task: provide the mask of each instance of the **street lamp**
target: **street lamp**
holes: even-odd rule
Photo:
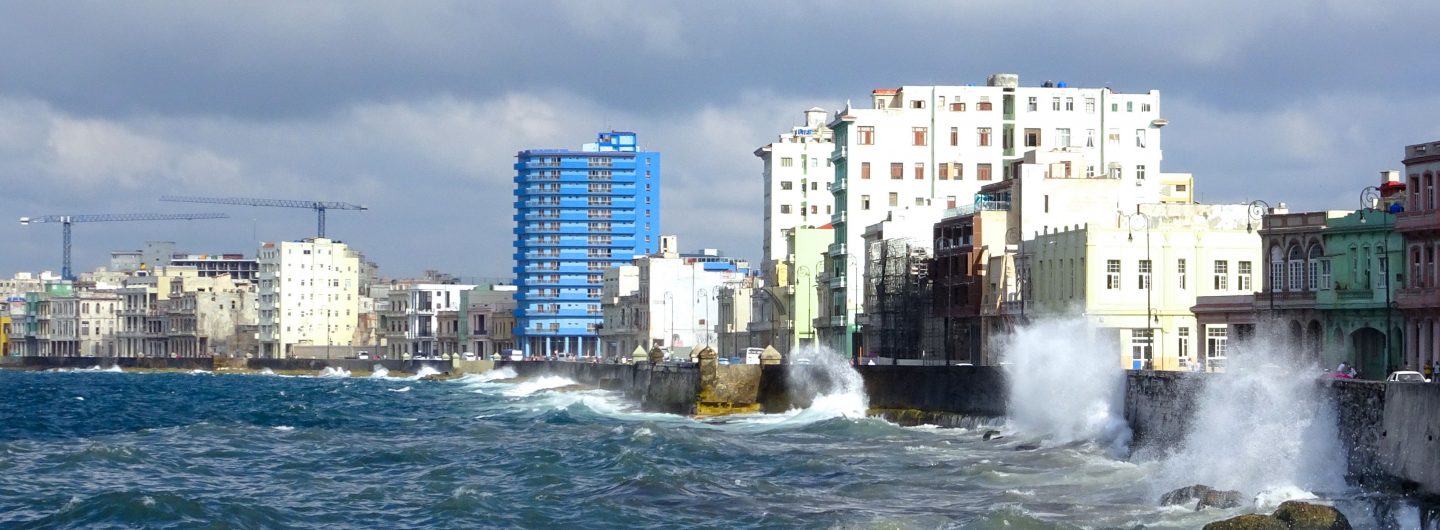
[[[1134,242],[1133,232],[1141,228],[1145,229],[1146,262],[1150,268],[1143,278],[1146,295],[1146,329],[1149,336],[1151,352],[1150,358],[1145,359],[1145,364],[1152,365],[1146,369],[1153,368],[1153,350],[1155,346],[1154,323],[1158,321],[1158,317],[1153,314],[1153,288],[1154,266],[1151,254],[1151,248],[1150,229],[1151,221],[1150,217],[1142,212],[1127,215],[1128,232],[1127,241]]]
[[[663,343],[666,348],[673,348],[674,328],[674,312],[673,295],[671,291],[666,291],[664,295],[664,299],[670,313],[668,321],[669,325],[669,334]]]
[[[797,271],[799,276],[809,278],[798,286],[802,288],[807,284],[811,285],[810,293],[806,293],[802,292],[801,294],[806,297],[806,301],[805,322],[809,322],[811,309],[810,304],[810,294],[815,291],[813,284],[815,274],[804,265],[798,267]],[[811,338],[813,341],[813,323],[811,326]],[[799,337],[797,328],[796,333],[797,344]]]
[[[1392,226],[1387,224],[1381,236],[1382,274],[1383,281],[1382,285],[1385,291],[1386,328],[1383,334],[1384,340],[1385,373],[1389,374],[1393,370],[1391,345],[1392,323],[1392,310],[1394,303],[1392,299],[1391,283],[1392,279],[1390,271],[1392,265],[1388,248],[1389,237]],[[1380,190],[1374,186],[1368,186],[1361,190],[1360,196],[1363,210],[1379,210]],[[1361,211],[1360,223],[1366,223],[1365,212]],[[1415,368],[1423,372],[1423,365]],[[1385,210],[1380,210],[1384,214],[1389,212]],[[1402,255],[1402,264],[1404,260]]]

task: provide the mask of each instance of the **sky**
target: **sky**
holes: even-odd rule
[[[75,224],[74,261],[77,272],[107,265],[110,251],[143,248],[145,240],[173,240],[181,252],[254,254],[257,242],[313,236],[316,216],[309,210],[159,202],[165,194],[342,201],[366,205],[369,211],[330,211],[326,232],[363,251],[387,277],[410,277],[430,268],[465,277],[504,277],[511,270],[513,155],[529,148],[577,148],[603,130],[636,130],[643,149],[662,152],[662,232],[678,234],[682,250],[711,248],[758,263],[763,235],[761,162],[752,152],[802,121],[803,109],[864,106],[873,87],[982,84],[992,72],[1017,73],[1026,87],[1051,79],[1079,86],[1162,93],[1164,171],[1193,173],[1201,202],[1269,201],[1300,209],[1354,209],[1383,169],[1400,169],[1404,145],[1440,139],[1440,58],[1432,21],[1440,19],[1440,1],[1214,0],[1205,2],[972,0],[963,2],[759,1],[694,2],[586,1],[31,2],[0,0],[0,209],[13,218],[51,214],[222,212],[225,220]],[[60,269],[61,227],[0,222],[0,274]]]

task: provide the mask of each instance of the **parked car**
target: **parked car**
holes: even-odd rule
[[[362,350],[357,353],[357,359],[362,360],[371,360],[370,352]]]
[[[1387,379],[1388,382],[1430,382],[1430,380],[1425,378],[1421,373],[1414,371],[1397,371],[1391,373]]]
[[[477,355],[473,352],[466,351],[462,355],[462,359],[465,361],[477,361]]]
[[[524,360],[522,351],[518,350],[511,350],[510,355],[510,361],[520,361]]]

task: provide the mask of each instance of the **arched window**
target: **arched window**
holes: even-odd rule
[[[1318,243],[1312,243],[1308,250],[1307,255],[1308,290],[1314,291],[1318,288],[1325,288],[1325,282],[1319,281],[1321,276],[1321,263],[1324,252],[1322,245]]]
[[[1284,264],[1284,256],[1279,246],[1272,246],[1269,251],[1270,259],[1269,282],[1269,290],[1273,292],[1284,290],[1285,283]]]
[[[1293,292],[1299,292],[1303,290],[1305,286],[1304,269],[1305,261],[1303,252],[1301,248],[1298,244],[1291,245],[1287,251],[1288,273],[1288,279],[1287,290]]]

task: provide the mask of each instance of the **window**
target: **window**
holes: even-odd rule
[[[958,131],[958,127],[950,127],[950,146],[958,146],[959,135]]]
[[[891,164],[891,180],[899,180],[903,178],[903,163],[896,162]]]
[[[1324,252],[1320,244],[1310,245],[1307,255],[1308,290],[1314,291],[1319,287],[1318,282],[1319,263],[1323,257]]]
[[[928,127],[912,127],[912,145],[917,146],[923,146],[927,145],[928,137]]]
[[[1095,147],[1096,131],[1095,129],[1086,129],[1086,142],[1085,147],[1091,148]]]
[[[1150,289],[1152,278],[1152,261],[1147,259],[1148,260],[1140,260],[1138,270],[1138,288],[1144,290]]]
[[[861,179],[871,179],[871,167],[870,162],[861,162]]]
[[[1331,263],[1329,259],[1324,259],[1319,261],[1319,270],[1318,289],[1328,289],[1332,288],[1331,269]]]
[[[977,111],[993,111],[993,104],[988,99],[988,97],[982,97],[982,99],[977,105]]]
[[[938,168],[938,180],[948,180],[949,178],[951,165],[948,163],[941,163]]]
[[[818,182],[813,182],[813,181],[810,183],[810,187],[811,191],[818,191]]]
[[[1186,259],[1180,258],[1177,262],[1177,267],[1178,285],[1179,289],[1183,290],[1187,289],[1187,264]]]
[[[1190,353],[1189,351],[1190,335],[1190,327],[1179,327],[1177,330],[1177,355],[1179,358],[1180,366],[1183,368],[1188,366]]]
[[[898,192],[890,192],[888,195],[888,206],[893,207],[898,207]]]
[[[1136,167],[1135,178],[1138,180],[1145,180],[1146,176],[1146,165],[1137,165]]]
[[[1224,291],[1228,290],[1228,261],[1224,260],[1215,260],[1214,265],[1213,282],[1214,290],[1219,291]]]
[[[977,165],[976,179],[982,181],[987,181],[991,180],[991,163],[981,163]]]
[[[1133,101],[1127,101],[1126,104],[1126,112],[1133,112],[1133,108],[1134,104]]]
[[[1237,282],[1236,286],[1238,291],[1247,292],[1252,290],[1252,262],[1248,261],[1237,261]]]
[[[861,145],[874,145],[874,126],[861,126],[857,128],[858,135],[858,139],[857,143]]]
[[[781,167],[793,167],[793,158],[789,157],[781,157]]]
[[[925,177],[925,164],[922,162],[918,162],[914,164],[914,178],[917,180],[923,180]]]
[[[785,214],[789,214],[792,210],[791,205],[787,204],[782,204],[780,207],[780,213]]]
[[[1056,128],[1056,146],[1062,148],[1067,148],[1071,146],[1071,130],[1068,128]]]
[[[1027,112],[1036,112],[1038,109],[1038,97],[1029,97],[1027,101]]]
[[[977,146],[991,146],[992,129],[988,127],[977,128]]]
[[[1382,254],[1377,258],[1378,264],[1379,276],[1376,287],[1379,289],[1388,289],[1388,256]],[[1316,275],[1312,272],[1311,282],[1312,284],[1312,291],[1315,287],[1314,284],[1316,281]],[[1312,269],[1316,268],[1317,263],[1312,261]]]
[[[870,195],[861,195],[861,210],[870,210]]]
[[[959,180],[963,179],[964,173],[963,169],[964,165],[960,162],[955,162],[951,164],[952,170],[952,180]]]
[[[911,100],[910,104],[910,108],[915,109],[925,109],[925,100]]]
[[[1287,253],[1288,277],[1287,290],[1294,292],[1299,292],[1303,290],[1305,286],[1304,269],[1304,257],[1298,245],[1293,245]]]
[[[1093,98],[1085,98],[1085,112],[1089,114],[1094,114],[1096,110],[1096,100]]]
[[[1106,290],[1115,290],[1120,289],[1120,278],[1121,268],[1119,260],[1107,260],[1106,265]]]
[[[793,181],[781,181],[780,185],[781,190],[793,190]]]
[[[810,208],[810,214],[818,214],[818,205],[811,205]]]
[[[950,110],[956,112],[964,112],[966,109],[966,104],[962,102],[954,102],[950,104]]]
[[[1269,290],[1274,291],[1282,291],[1285,284],[1284,272],[1285,272],[1283,256],[1278,247],[1271,247],[1270,252]]]
[[[915,201],[915,206],[925,206],[925,199],[922,197],[916,197],[914,203]]]
[[[1114,179],[1118,179],[1122,178],[1122,171],[1121,166],[1117,163],[1110,165],[1109,172],[1109,178]]]
[[[1061,111],[1061,98],[1057,96],[1052,98],[1052,111]]]
[[[1153,369],[1153,329],[1131,329],[1131,336],[1132,358],[1132,369]]]
[[[1074,111],[1074,97],[1065,97],[1065,104],[1064,111]]]
[[[1226,344],[1228,337],[1228,328],[1224,326],[1206,326],[1206,355],[1207,359],[1222,358],[1226,356]]]
[[[1028,147],[1038,147],[1040,144],[1040,129],[1036,128],[1026,128],[1024,131],[1024,145]]]
[[[1151,104],[1147,103],[1142,103],[1141,106],[1141,112],[1150,112],[1151,110]]]
[[[1135,135],[1136,147],[1142,148],[1146,147],[1146,129],[1135,129]]]
[[[1120,142],[1120,134],[1118,129],[1111,128],[1107,132],[1107,137],[1109,145],[1119,146]]]

